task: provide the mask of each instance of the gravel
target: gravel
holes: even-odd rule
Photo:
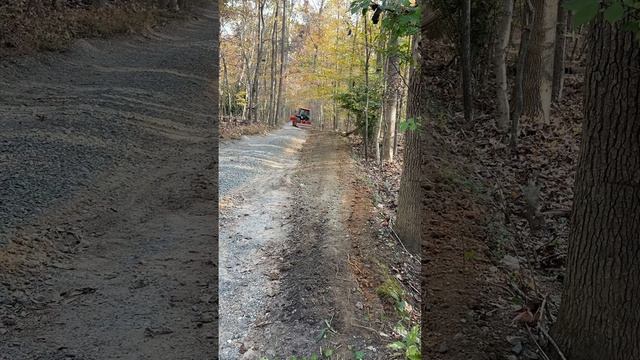
[[[282,129],[273,132],[266,136],[258,136],[244,137],[240,140],[223,142],[219,150],[219,195],[221,199],[230,194],[247,186],[260,177],[269,177],[279,170],[292,166],[296,161],[294,156],[300,149],[307,135],[306,131],[286,124]]]
[[[79,190],[84,189],[114,166],[134,165],[173,148],[173,143],[184,139],[185,133],[199,137],[215,136],[209,96],[201,91],[209,80],[203,75],[211,71],[210,63],[202,60],[212,49],[211,34],[197,29],[180,29],[179,24],[173,24],[178,36],[173,41],[154,33],[127,39],[105,40],[79,40],[70,51],[61,54],[47,53],[34,56],[0,60],[0,245],[6,242],[12,230],[70,198]],[[189,36],[193,41],[188,43],[182,42],[180,36]]]

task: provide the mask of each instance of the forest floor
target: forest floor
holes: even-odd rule
[[[401,319],[388,297],[390,288],[395,288],[403,299],[413,306],[403,322],[407,325],[419,323],[417,282],[419,277],[419,261],[405,254],[400,245],[382,230],[383,218],[375,205],[371,181],[355,160],[348,140],[334,133],[299,129],[288,126],[265,137],[252,137],[222,145],[220,161],[221,204],[220,221],[220,359],[247,359],[324,356],[336,359],[391,359],[394,355],[386,346],[399,338],[393,329]],[[243,180],[231,187],[223,185],[239,177]],[[252,170],[254,175],[241,175]]]
[[[213,359],[217,340],[216,299],[216,186],[217,160],[213,156],[217,139],[215,119],[211,104],[217,101],[211,89],[218,84],[213,76],[216,16],[211,9],[199,9],[199,16],[136,36],[104,40],[80,40],[63,54],[46,53],[0,61],[0,237],[0,360],[32,359]]]
[[[568,63],[563,99],[552,107],[552,118],[550,124],[541,124],[523,117],[517,151],[511,152],[508,146],[508,135],[497,130],[492,118],[494,90],[491,85],[479,92],[476,98],[476,115],[473,122],[466,124],[460,111],[450,104],[459,104],[456,85],[459,78],[456,67],[444,65],[449,57],[448,48],[437,41],[431,41],[429,95],[433,103],[430,112],[433,120],[428,130],[428,144],[425,151],[425,195],[423,268],[425,299],[423,303],[424,329],[423,355],[434,360],[490,359],[527,360],[554,358],[556,350],[551,346],[547,335],[559,308],[566,255],[569,219],[573,195],[572,190],[579,150],[582,112],[582,76],[578,62]]]

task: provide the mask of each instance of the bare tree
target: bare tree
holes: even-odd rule
[[[554,47],[558,0],[532,0],[535,14],[529,48],[525,61],[523,84],[524,88],[523,97],[523,114],[536,119],[540,122],[549,123],[551,107]]]
[[[503,131],[507,129],[509,124],[510,109],[509,102],[508,85],[506,61],[506,53],[510,36],[514,2],[513,0],[502,0],[502,8],[499,14],[498,28],[496,34],[496,38],[494,52],[494,69],[496,81],[497,117],[496,123],[498,128]]]
[[[564,81],[564,63],[566,43],[566,35],[568,11],[563,8],[563,1],[558,1],[558,15],[556,35],[553,73],[552,92],[552,99],[555,103],[561,100]]]
[[[387,50],[388,56],[385,74],[386,87],[384,101],[384,122],[386,130],[383,142],[383,159],[386,161],[393,161],[394,153],[394,147],[393,147],[395,135],[397,113],[398,111],[398,97],[400,85],[400,68],[398,52],[398,36],[391,34],[387,43]]]
[[[524,76],[526,59],[528,55],[529,45],[532,29],[531,27],[536,16],[535,10],[530,0],[523,0],[522,19],[523,17],[522,31],[516,72],[515,87],[514,95],[515,99],[514,110],[511,117],[510,146],[512,152],[516,152],[519,133],[519,122],[523,110],[524,86]]]
[[[258,0],[257,4],[258,10],[258,22],[257,31],[258,39],[256,45],[256,54],[253,77],[250,89],[248,109],[248,119],[250,123],[257,121],[257,115],[259,88],[259,83],[260,71],[262,60],[263,43],[264,33],[264,13],[265,1],[261,0]]]

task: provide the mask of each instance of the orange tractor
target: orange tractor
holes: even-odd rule
[[[311,127],[312,124],[310,118],[310,110],[305,108],[299,108],[297,113],[296,114],[291,116],[290,119],[292,126],[297,127]]]

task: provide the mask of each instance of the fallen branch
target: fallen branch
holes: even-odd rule
[[[391,225],[391,221],[389,221],[389,228],[397,241],[398,241],[407,254],[411,257],[413,257],[413,254],[410,253],[405,246],[398,235],[395,231]]]
[[[541,332],[549,341],[553,346],[562,360],[567,360],[567,359],[557,344],[554,340],[543,328],[539,327],[538,328]]]
[[[535,338],[535,336],[533,335],[529,326],[525,325],[525,326],[530,337],[533,341],[536,346],[542,355],[545,360],[551,360],[550,358],[542,348],[539,344]]]

